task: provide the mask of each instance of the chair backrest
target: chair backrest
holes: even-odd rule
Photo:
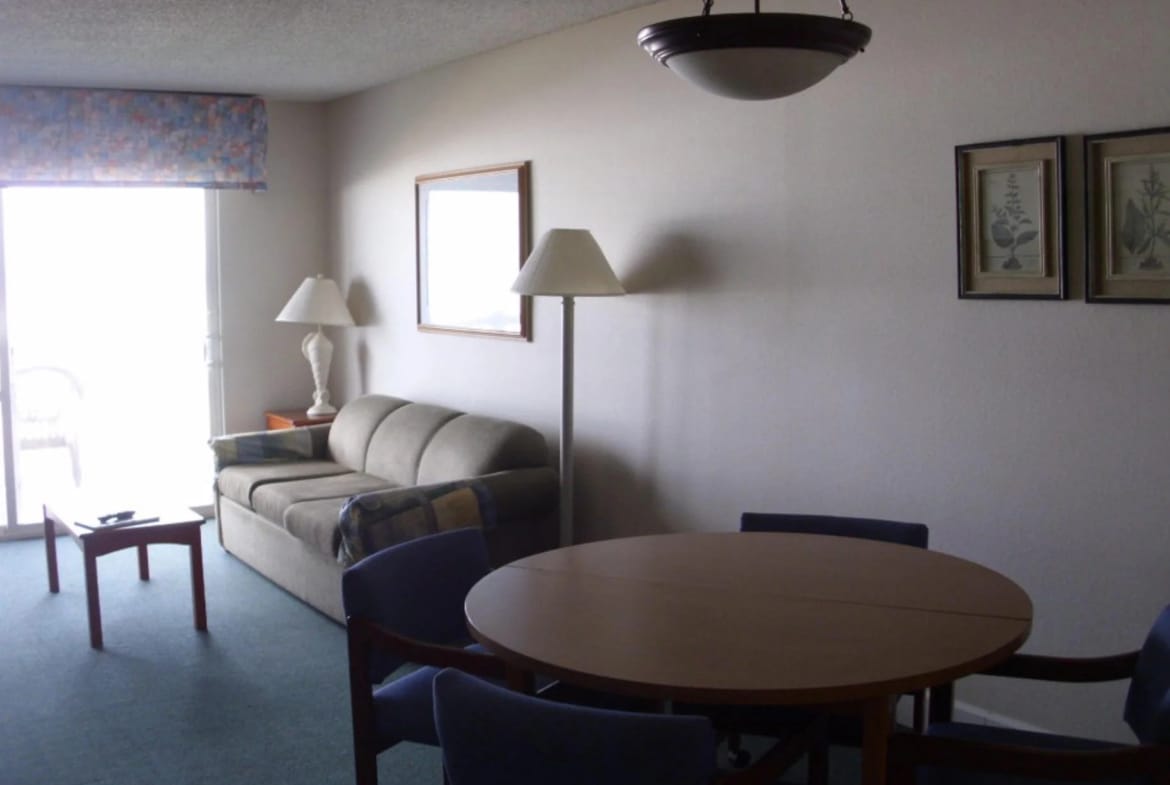
[[[66,369],[49,366],[34,366],[15,370],[13,374],[14,429],[23,449],[64,446],[76,439],[82,394],[80,383],[75,376]]]
[[[633,713],[556,702],[512,691],[450,668],[438,673],[433,683],[435,720],[449,785],[597,785],[646,785],[653,782],[675,785],[708,785],[715,773],[715,733],[708,719],[699,716]]]
[[[1124,718],[1142,744],[1170,744],[1170,606],[1166,606],[1158,616],[1141,649],[1127,696]]]
[[[346,569],[342,577],[342,600],[347,619],[377,623],[402,636],[437,644],[459,644],[469,640],[463,608],[467,593],[490,569],[486,544],[482,530],[477,527],[468,527],[414,539],[377,552]],[[374,652],[371,665],[371,682],[378,683],[406,660],[379,650]]]
[[[815,515],[744,512],[741,517],[740,531],[745,532],[780,532],[822,534],[874,540],[924,548],[928,548],[929,528],[923,524],[864,518]]]

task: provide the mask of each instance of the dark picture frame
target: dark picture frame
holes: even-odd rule
[[[510,288],[530,251],[530,163],[523,161],[417,176],[415,182],[416,238],[417,326],[423,332],[467,334],[531,340],[531,298],[511,292]]]
[[[1085,199],[1086,209],[1085,234],[1085,300],[1094,303],[1170,303],[1170,126],[1088,135],[1084,139]]]
[[[1066,211],[1065,188],[1065,138],[1053,136],[962,145],[955,148],[958,260],[958,297],[964,299],[1067,299]]]

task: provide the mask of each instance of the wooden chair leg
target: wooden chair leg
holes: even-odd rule
[[[808,785],[828,785],[829,775],[829,744],[827,736],[822,735],[810,744],[808,752],[808,764],[807,779]]]
[[[369,679],[370,656],[368,640],[359,628],[351,624],[347,626],[347,645],[356,785],[377,785],[377,752],[373,737],[374,714],[372,688]]]
[[[377,756],[364,750],[359,749],[355,742],[355,779],[356,785],[378,785]]]
[[[954,692],[954,681],[932,687],[929,693],[929,719],[930,723],[951,721],[953,716]]]
[[[920,690],[912,693],[913,703],[913,727],[915,732],[922,733],[926,731],[926,698],[927,694],[925,690]]]

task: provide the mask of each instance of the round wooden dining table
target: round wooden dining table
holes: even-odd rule
[[[976,563],[935,551],[854,538],[806,534],[729,532],[665,534],[614,539],[566,547],[521,559],[489,572],[467,595],[465,610],[472,636],[511,666],[589,688],[648,699],[714,704],[803,706],[858,714],[863,718],[862,785],[883,785],[895,696],[945,683],[1000,662],[1022,645],[1031,629],[1032,605],[1028,595],[1012,580]]]

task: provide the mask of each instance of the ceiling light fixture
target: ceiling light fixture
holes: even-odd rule
[[[644,27],[638,34],[638,42],[645,51],[682,78],[711,93],[740,100],[766,100],[784,97],[801,91],[824,79],[837,67],[864,49],[873,34],[870,28],[855,21],[845,0],[841,0],[842,17],[787,13],[761,13],[759,0],[755,0],[755,12],[710,15],[713,0],[704,0],[702,15],[668,20]]]

